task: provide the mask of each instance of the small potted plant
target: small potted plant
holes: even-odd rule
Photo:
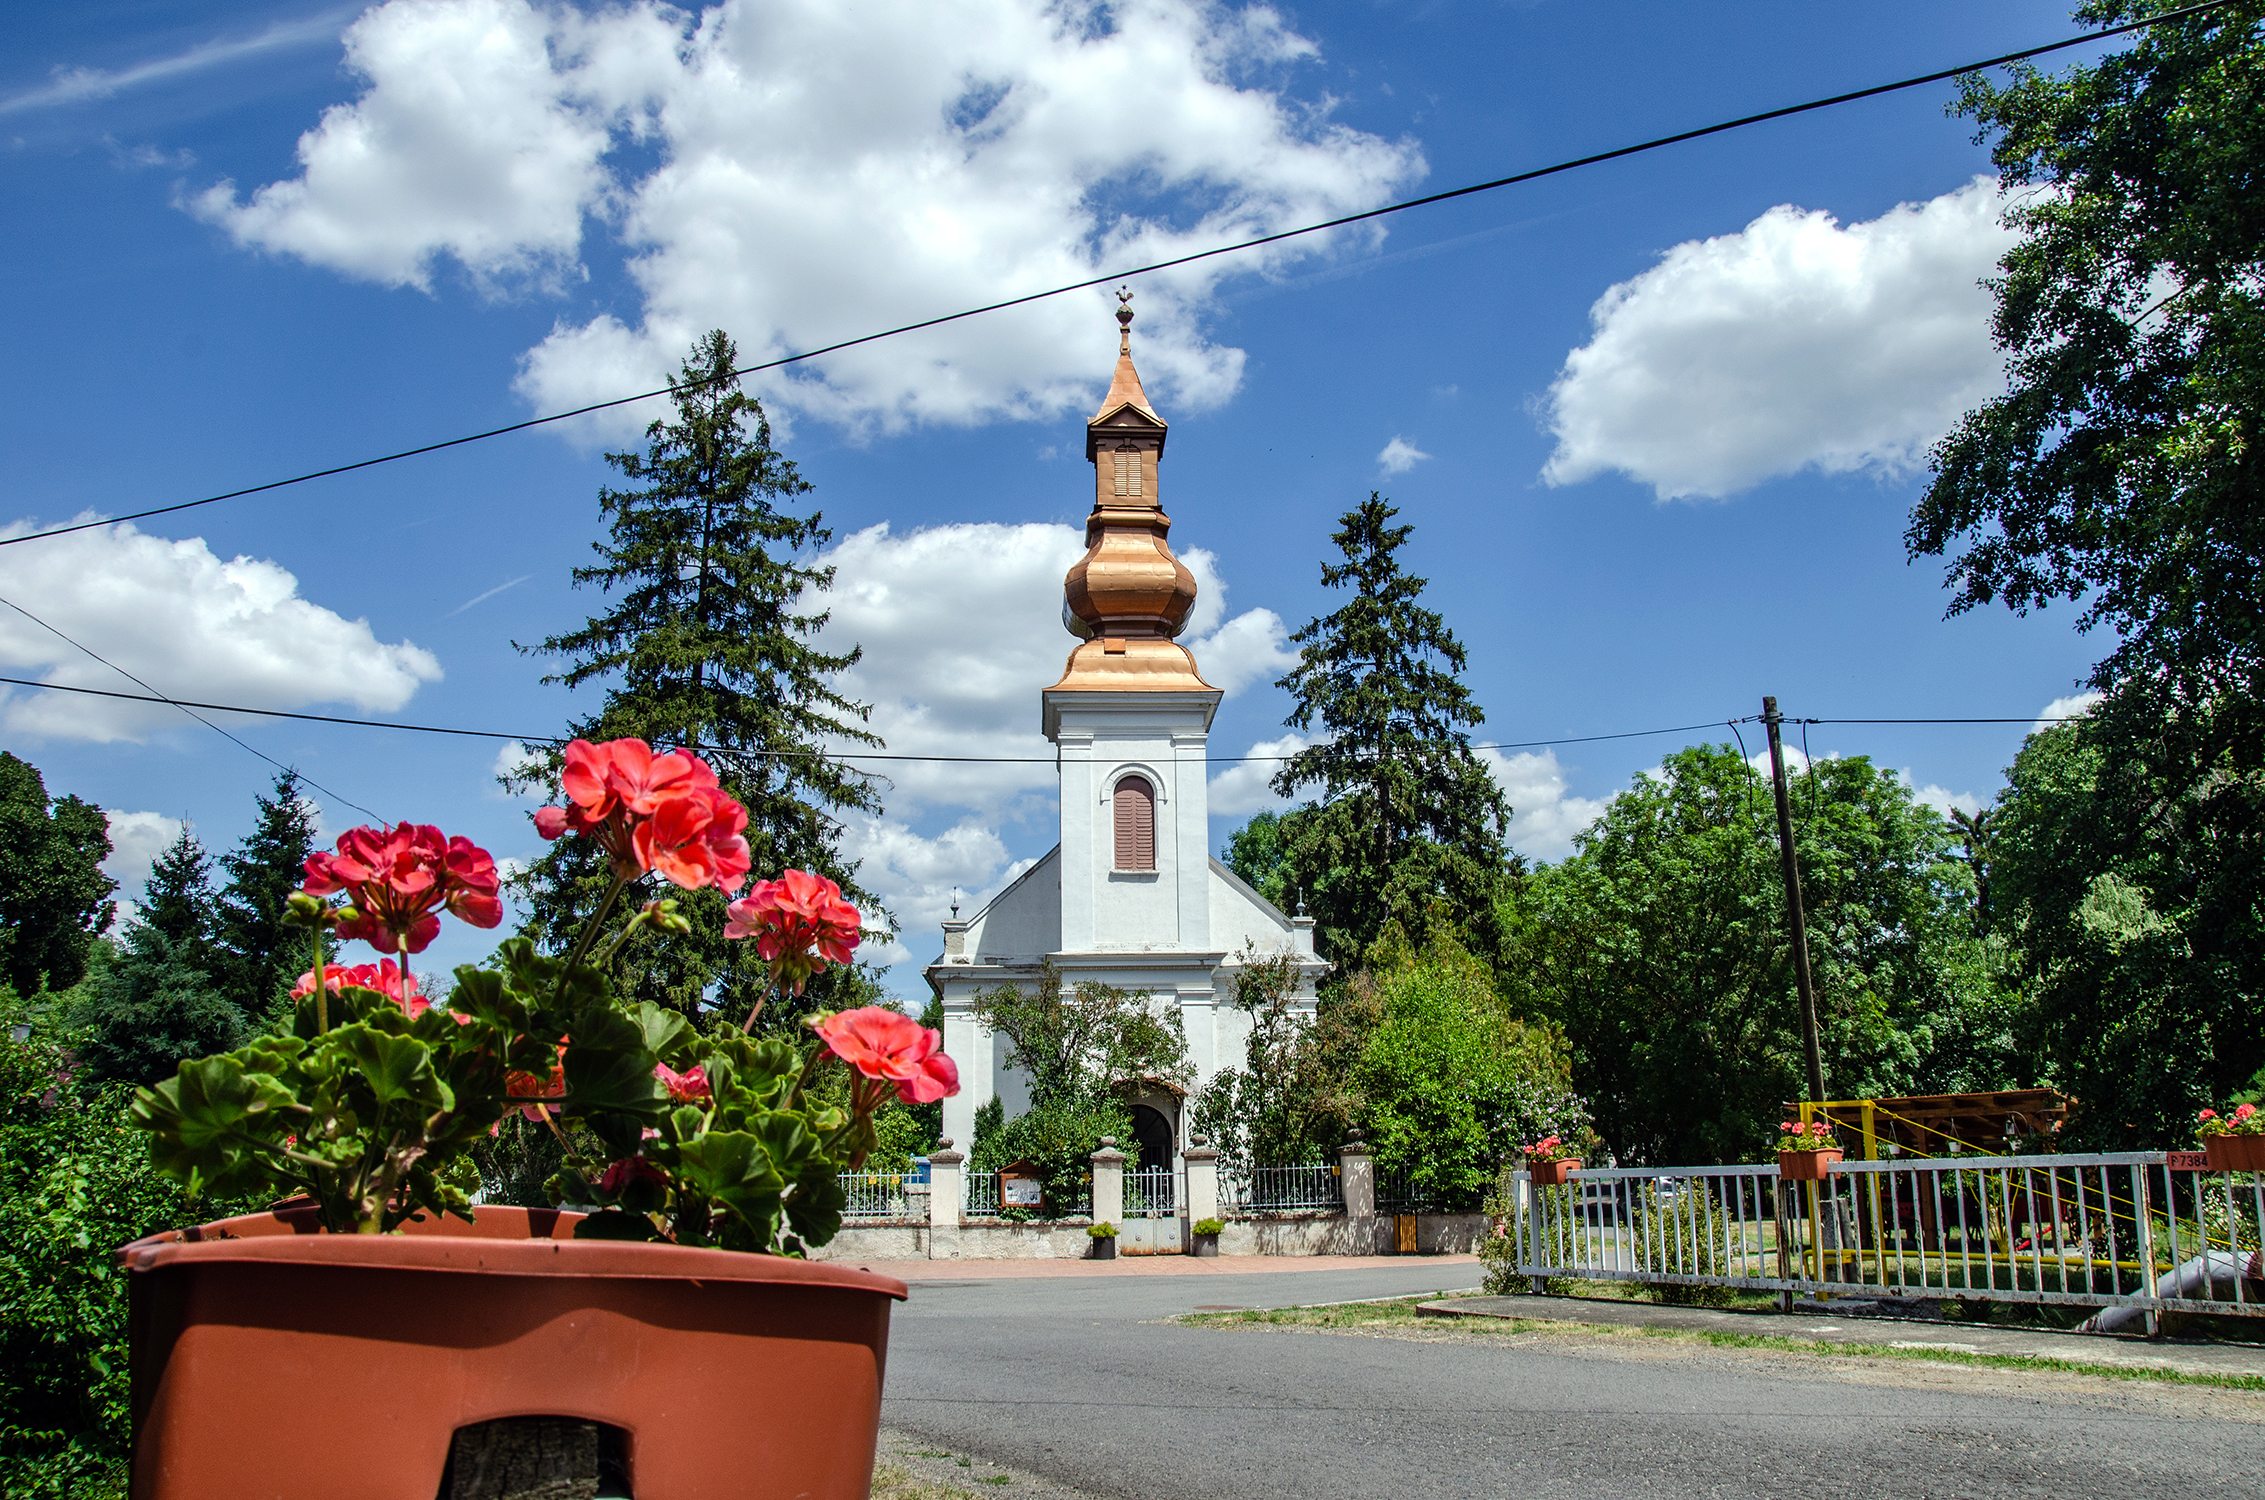
[[[1837,1145],[1832,1126],[1824,1120],[1806,1123],[1782,1120],[1776,1147],[1780,1176],[1783,1181],[1812,1182],[1825,1180],[1844,1155]]]
[[[1199,1257],[1216,1257],[1218,1253],[1218,1238],[1225,1226],[1222,1218],[1208,1217],[1195,1221],[1191,1226],[1193,1254]]]
[[[1553,1187],[1565,1185],[1572,1173],[1582,1166],[1581,1147],[1565,1137],[1554,1133],[1520,1147],[1532,1184],[1537,1187]]]
[[[2198,1116],[2197,1135],[2206,1153],[2208,1168],[2213,1171],[2265,1171],[2265,1113],[2253,1103],[2243,1102],[2224,1115],[2212,1109],[2203,1109]]]
[[[338,1500],[437,1494],[452,1451],[503,1421],[548,1414],[596,1423],[627,1436],[629,1477],[642,1500],[715,1493],[716,1434],[777,1493],[863,1497],[870,1481],[890,1305],[901,1282],[799,1257],[837,1232],[846,1198],[839,1179],[874,1147],[873,1112],[888,1094],[923,1104],[957,1091],[938,1034],[882,1006],[827,1015],[790,1034],[756,1032],[762,1007],[697,1028],[681,1014],[616,993],[607,968],[624,944],[690,931],[673,898],[635,900],[643,884],[738,894],[750,874],[745,812],[698,757],[619,740],[565,748],[562,805],[534,814],[542,837],[587,839],[610,884],[569,953],[552,957],[513,937],[487,966],[461,966],[444,1001],[427,998],[410,966],[450,916],[484,928],[501,922],[495,861],[468,841],[423,825],[353,829],[309,861],[290,916],[309,936],[312,964],[278,1026],[232,1052],[192,1061],[133,1101],[159,1165],[195,1190],[286,1199],[276,1210],[154,1236],[124,1248],[132,1325],[133,1488],[138,1500],[276,1493],[278,1462],[313,1464],[290,1487]],[[792,869],[728,904],[726,938],[753,940],[780,993],[852,957],[861,919],[830,879]],[[473,1206],[470,1151],[515,1112],[555,1131],[566,1153],[552,1193],[584,1211]],[[333,963],[332,941],[369,942],[384,958],[367,966]],[[382,1391],[385,1421],[341,1393]],[[819,1085],[829,1069],[847,1069],[846,1103]],[[302,1459],[279,1460],[273,1440],[280,1419]]]
[[[1116,1258],[1119,1229],[1115,1224],[1103,1221],[1092,1224],[1088,1228],[1090,1257],[1097,1260],[1110,1260]]]

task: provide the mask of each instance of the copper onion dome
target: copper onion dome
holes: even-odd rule
[[[1192,573],[1174,555],[1166,539],[1171,523],[1160,507],[1158,477],[1167,426],[1149,404],[1129,350],[1130,292],[1119,292],[1120,352],[1108,393],[1088,426],[1086,452],[1096,472],[1095,503],[1086,523],[1087,551],[1066,575],[1064,622],[1081,640],[1055,689],[1214,691],[1199,675],[1192,654],[1172,641],[1185,626],[1198,592]]]

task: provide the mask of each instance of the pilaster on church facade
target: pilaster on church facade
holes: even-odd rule
[[[1178,641],[1196,599],[1196,580],[1171,550],[1161,492],[1167,425],[1148,400],[1131,355],[1129,294],[1119,296],[1120,349],[1108,393],[1087,427],[1086,453],[1096,475],[1084,553],[1065,576],[1063,620],[1076,639],[1060,678],[1040,692],[1042,730],[1058,749],[1060,838],[1055,848],[972,917],[944,924],[944,951],[927,971],[945,1010],[945,1048],[962,1062],[962,1093],[945,1102],[945,1134],[962,1148],[971,1144],[974,1113],[995,1096],[1012,1116],[1028,1106],[1027,1080],[1006,1065],[1007,1046],[974,1021],[975,996],[1000,984],[1031,985],[1050,961],[1068,984],[1090,979],[1147,996],[1160,1013],[1177,1012],[1195,1074],[1186,1095],[1146,1086],[1133,1106],[1143,1166],[1169,1165],[1186,1145],[1186,1102],[1223,1068],[1244,1066],[1251,1019],[1231,1002],[1243,953],[1297,958],[1301,976],[1296,1004],[1310,1012],[1315,982],[1326,967],[1314,955],[1311,921],[1282,914],[1209,854],[1208,736],[1222,693],[1203,679],[1193,654]]]

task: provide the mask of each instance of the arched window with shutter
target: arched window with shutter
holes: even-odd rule
[[[1156,869],[1154,788],[1140,775],[1126,775],[1116,783],[1113,796],[1115,847],[1114,869],[1126,871],[1152,871]]]

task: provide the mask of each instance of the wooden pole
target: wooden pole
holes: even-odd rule
[[[1763,720],[1766,729],[1787,908],[1787,915],[1805,1049],[1808,1097],[1812,1102],[1825,1100],[1817,1010],[1806,933],[1805,911],[1793,834],[1780,734],[1782,719],[1774,696],[1763,697]]]

